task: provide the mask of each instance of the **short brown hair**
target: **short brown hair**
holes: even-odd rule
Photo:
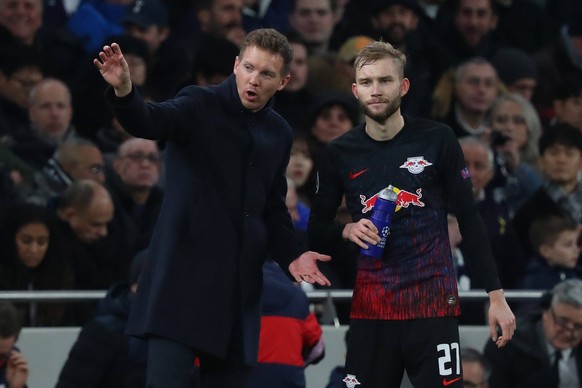
[[[281,70],[281,75],[285,76],[290,73],[290,68],[293,57],[293,51],[286,37],[274,29],[263,28],[265,29],[256,29],[248,34],[242,44],[240,49],[239,56],[242,58],[247,47],[257,47],[279,55],[283,58],[283,66]]]
[[[392,58],[395,63],[400,65],[400,76],[404,79],[404,70],[407,61],[404,53],[394,47],[389,43],[380,41],[376,41],[361,49],[358,53],[354,62],[355,69],[360,69],[364,66],[385,58]]]
[[[530,228],[530,240],[533,248],[538,252],[542,245],[554,245],[558,239],[560,234],[565,231],[576,231],[578,227],[577,223],[567,217],[555,215],[548,216],[543,216],[534,220]]]

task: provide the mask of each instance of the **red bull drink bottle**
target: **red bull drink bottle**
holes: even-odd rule
[[[394,191],[392,185],[390,185],[379,193],[373,208],[373,213],[370,219],[376,227],[378,229],[381,240],[375,245],[369,244],[367,249],[361,249],[360,254],[375,258],[381,258],[385,247],[387,239],[390,233],[392,215],[394,214],[398,199],[397,195]]]

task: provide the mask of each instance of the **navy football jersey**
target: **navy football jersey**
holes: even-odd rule
[[[344,194],[352,219],[356,222],[363,217],[370,217],[379,191],[392,184],[398,200],[385,250],[380,260],[360,255],[357,260],[358,272],[353,296],[351,317],[357,319],[409,319],[460,315],[457,281],[448,238],[447,215],[449,209],[457,215],[463,237],[479,244],[472,261],[485,271],[481,275],[488,290],[500,288],[493,262],[481,222],[473,201],[470,178],[458,141],[449,127],[433,121],[405,117],[405,125],[394,138],[386,141],[376,141],[366,134],[363,123],[329,144],[322,158],[318,174],[318,185],[310,221],[310,240],[328,239],[330,243],[340,237],[343,226],[334,225],[335,214]]]

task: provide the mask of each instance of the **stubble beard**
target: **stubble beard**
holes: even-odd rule
[[[360,101],[360,105],[365,115],[376,122],[383,125],[400,107],[401,103],[401,96],[397,96],[393,101],[389,103],[384,111],[379,113],[376,113],[370,110],[366,103]]]

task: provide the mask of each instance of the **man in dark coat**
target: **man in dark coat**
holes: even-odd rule
[[[271,29],[259,29],[248,34],[234,63],[234,74],[218,86],[184,88],[174,99],[161,103],[145,103],[131,83],[128,67],[118,44],[107,45],[94,61],[102,76],[110,85],[106,97],[118,120],[129,133],[141,137],[167,141],[166,192],[128,323],[128,334],[148,337],[149,342],[148,387],[186,387],[195,356],[200,356],[202,387],[243,387],[250,366],[257,363],[261,302],[262,264],[269,254],[298,281],[330,285],[329,280],[317,269],[317,260],[328,261],[331,257],[312,252],[305,252],[295,238],[292,223],[285,204],[286,185],[285,172],[292,141],[291,127],[271,109],[271,97],[288,83],[292,51],[285,37]]]
[[[511,342],[505,348],[496,348],[493,343],[486,343],[484,354],[491,364],[492,372],[488,382],[492,388],[551,388],[579,386],[582,378],[582,279],[568,279],[558,284],[542,298],[542,312],[532,308],[528,308],[518,315],[517,320],[520,328],[515,334]]]

